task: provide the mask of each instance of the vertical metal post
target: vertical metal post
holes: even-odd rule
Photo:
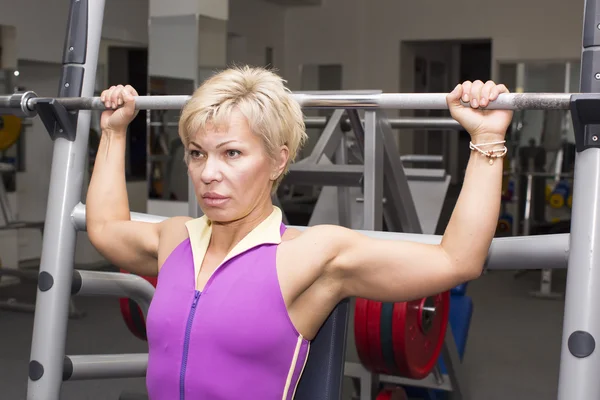
[[[198,202],[195,191],[195,188],[192,181],[190,177],[188,177],[188,208],[189,216],[193,218],[200,218],[203,214]]]
[[[383,141],[377,128],[377,115],[375,111],[366,111],[365,116],[364,167],[364,176],[363,180],[364,192],[364,216],[363,229],[381,231],[383,226],[383,161],[384,157]]]
[[[76,136],[74,140],[61,137],[57,131],[50,133],[54,142],[49,194],[46,212],[45,229],[50,234],[44,235],[38,286],[29,369],[27,400],[59,400],[62,381],[63,365],[76,240],[76,230],[71,219],[71,213],[80,200],[81,196],[91,117],[91,111],[79,111],[77,117]],[[62,75],[60,81],[59,96],[94,96],[97,64],[105,2],[104,0],[72,0],[65,44]]]
[[[378,118],[377,130],[380,135],[383,142],[384,150],[384,193],[386,201],[386,209],[393,210],[385,215],[390,215],[390,219],[394,216],[394,228],[409,233],[422,233],[422,228],[408,182],[393,136],[390,124],[382,111],[377,111],[376,114]]]
[[[338,210],[339,225],[349,228],[352,228],[351,223],[351,213],[349,192],[348,187],[343,187],[337,186]],[[340,137],[339,145],[336,151],[335,158],[335,163],[339,165],[344,165],[348,163],[347,144],[346,135],[342,133]]]
[[[375,111],[365,111],[364,131],[360,130],[360,121],[357,117],[358,113],[348,113],[354,116],[349,120],[354,121],[353,128],[358,140],[364,139],[364,168],[363,185],[364,189],[363,218],[363,230],[369,230],[382,231],[383,225],[383,197],[384,169],[383,159],[384,153],[383,140],[377,127],[377,115]],[[366,395],[373,399],[379,384],[379,376],[367,371],[367,377],[361,379],[361,400]]]
[[[596,111],[600,100],[600,47],[600,0],[586,0],[584,9],[583,42],[580,92],[585,94],[572,96],[572,104],[571,108],[577,149],[575,168],[571,228],[561,354],[558,388],[558,400],[600,398],[600,381],[597,376],[600,371],[600,353],[596,342],[600,336],[600,316],[596,310],[600,300],[600,191],[600,117]]]

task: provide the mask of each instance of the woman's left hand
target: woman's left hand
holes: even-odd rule
[[[498,85],[492,81],[488,81],[484,84],[482,81],[478,80],[474,82],[466,81],[464,83],[457,85],[453,91],[447,95],[447,102],[451,114],[454,119],[461,124],[463,128],[469,132],[473,141],[482,136],[496,138],[500,140],[504,140],[506,132],[512,120],[513,114],[512,110],[488,110],[484,108],[491,102],[497,99],[498,95],[502,93],[510,93],[504,84]],[[461,104],[461,100],[469,103],[471,107],[467,107]]]

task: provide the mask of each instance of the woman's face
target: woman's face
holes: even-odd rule
[[[192,137],[188,146],[188,171],[194,185],[196,195],[203,213],[213,222],[231,222],[245,217],[266,202],[271,202],[271,192],[273,181],[281,174],[287,160],[287,149],[283,147],[276,162],[267,153],[262,138],[251,131],[246,119],[238,110],[232,113],[228,128],[221,129],[211,126],[205,131],[199,133]]]

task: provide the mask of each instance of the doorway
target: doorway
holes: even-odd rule
[[[467,80],[474,80],[478,79],[484,81],[491,79],[491,40],[452,41],[405,41],[400,44],[400,91],[411,93],[449,93],[457,83]],[[452,176],[451,184],[458,184],[462,181],[470,153],[469,147],[470,135],[465,131],[420,130],[415,128],[412,132],[412,141],[408,138],[401,138],[401,142],[408,146],[414,154],[442,155],[444,159],[444,169]],[[450,117],[449,112],[445,110],[407,110],[400,113],[405,116],[426,117]],[[410,135],[409,131],[403,132],[401,136]]]

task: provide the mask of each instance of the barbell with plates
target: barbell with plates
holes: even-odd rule
[[[389,375],[403,376],[414,379],[423,379],[433,370],[439,358],[444,342],[448,322],[450,307],[450,290],[434,296],[407,302],[389,303],[357,298],[355,304],[354,331],[357,352],[362,365],[371,372]]]

